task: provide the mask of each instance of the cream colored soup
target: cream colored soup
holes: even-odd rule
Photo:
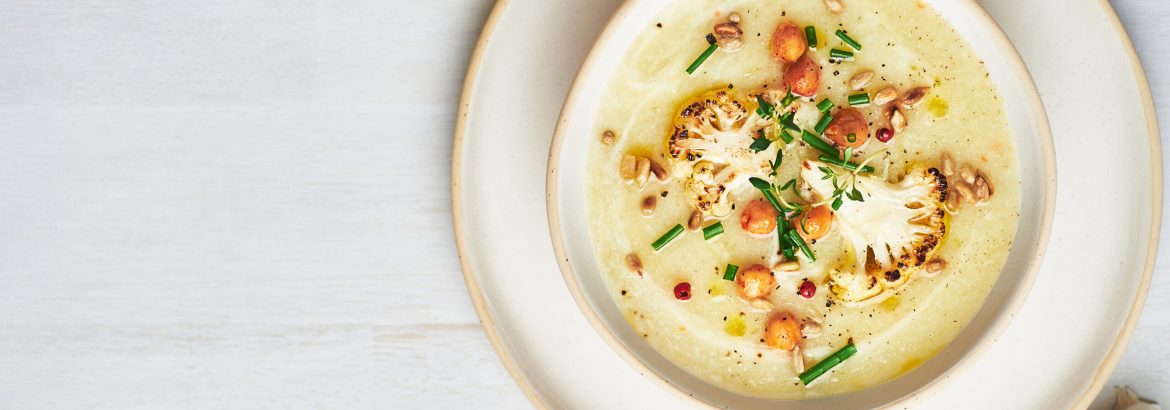
[[[596,123],[597,141],[590,147],[587,191],[590,232],[597,258],[614,299],[633,328],[662,355],[699,378],[732,391],[756,397],[791,399],[824,397],[869,387],[902,375],[935,355],[959,333],[980,307],[1002,268],[1017,226],[1019,185],[1013,141],[998,95],[983,66],[961,38],[931,8],[913,0],[850,2],[842,14],[831,13],[821,0],[774,1],[758,0],[725,1],[683,0],[675,2],[644,30],[610,83]],[[707,217],[704,226],[721,221],[726,233],[708,242],[699,231],[687,231],[657,252],[650,245],[677,223],[685,225],[694,208],[682,187],[691,171],[686,161],[670,158],[666,145],[679,110],[696,95],[722,88],[742,99],[749,111],[758,106],[748,95],[767,85],[775,91],[784,69],[768,52],[772,31],[783,21],[817,28],[818,42],[811,54],[822,67],[820,90],[814,98],[803,98],[796,118],[809,130],[820,115],[811,104],[828,97],[838,107],[847,106],[848,80],[865,69],[876,73],[864,90],[871,96],[890,85],[902,93],[918,85],[932,88],[920,106],[904,111],[909,125],[886,144],[872,137],[878,128],[889,126],[877,104],[859,107],[871,124],[869,141],[857,150],[854,162],[885,148],[889,152],[870,163],[893,182],[914,167],[940,167],[943,153],[983,174],[994,187],[994,195],[980,203],[963,203],[946,217],[946,235],[928,258],[946,266],[934,276],[921,268],[904,270],[910,280],[898,288],[866,301],[845,303],[829,290],[830,269],[850,269],[852,252],[836,223],[827,236],[810,245],[817,261],[798,256],[799,272],[774,272],[777,286],[763,301],[750,302],[738,295],[736,282],[724,280],[725,265],[777,264],[777,234],[752,235],[739,226],[744,205],[762,195],[746,182],[732,187],[727,199],[736,208],[723,218]],[[737,12],[745,46],[734,52],[717,51],[691,76],[683,70],[707,45],[702,36]],[[765,322],[781,311],[791,312],[805,327],[796,353],[764,344]],[[669,170],[665,182],[651,176],[645,184],[624,180],[619,168],[624,155],[647,156]],[[800,361],[810,368],[853,339],[858,353],[806,386],[799,380]],[[784,146],[785,158],[775,179],[780,183],[797,177],[802,159],[816,159],[818,152],[800,142]],[[851,49],[832,33],[843,28],[864,47],[853,60],[829,61],[830,48]],[[816,295],[808,299],[797,293],[805,278],[816,285]],[[673,289],[684,281],[692,286],[689,300],[678,300]],[[636,254],[643,268],[641,276],[630,271],[626,259]],[[774,143],[757,158],[766,162],[782,143]],[[647,197],[654,197],[653,213],[647,217],[641,206]],[[951,174],[952,196],[960,177]]]

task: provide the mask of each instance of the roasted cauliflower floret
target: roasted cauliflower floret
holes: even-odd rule
[[[682,109],[675,119],[672,132],[668,140],[668,152],[675,161],[676,175],[686,176],[684,185],[693,206],[706,214],[720,216],[730,213],[730,204],[726,195],[752,176],[767,174],[768,160],[775,151],[774,147],[758,153],[751,150],[750,146],[758,136],[757,132],[772,123],[755,112],[754,103],[750,109],[724,88],[701,95]]]
[[[845,199],[835,214],[840,233],[851,246],[854,262],[852,267],[830,273],[832,283],[830,289],[839,299],[849,302],[861,302],[902,286],[927,260],[928,254],[934,250],[945,233],[943,204],[947,196],[947,179],[935,168],[916,168],[906,174],[900,182],[890,183],[874,176],[858,175],[853,185],[861,194],[863,201]],[[801,172],[802,179],[813,192],[824,199],[834,194],[833,178],[825,178],[825,164],[813,161],[804,161]]]

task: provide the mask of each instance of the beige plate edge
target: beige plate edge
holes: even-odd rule
[[[1151,214],[1152,227],[1148,241],[1147,256],[1138,289],[1123,325],[1087,387],[1073,404],[1078,408],[1088,408],[1107,383],[1110,376],[1118,364],[1129,342],[1145,304],[1151,281],[1157,255],[1162,215],[1163,194],[1162,157],[1160,134],[1155,107],[1148,81],[1135,48],[1116,11],[1107,0],[1100,0],[1098,4],[1120,38],[1126,52],[1129,56],[1142,100],[1143,111],[1146,118],[1151,150],[1151,188],[1153,203]]]

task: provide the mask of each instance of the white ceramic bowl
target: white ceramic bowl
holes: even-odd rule
[[[548,173],[547,200],[550,228],[555,252],[568,288],[587,318],[614,350],[645,375],[680,394],[717,407],[746,408],[871,408],[905,403],[938,387],[949,372],[957,372],[993,343],[1027,294],[1040,263],[1050,230],[1055,198],[1055,162],[1051,136],[1039,95],[1018,53],[988,14],[973,0],[926,0],[966,40],[977,56],[983,60],[1002,97],[1016,141],[1021,181],[1021,206],[1018,232],[1005,266],[983,307],[965,328],[943,351],[910,373],[873,388],[822,399],[795,401],[764,400],[736,394],[699,380],[661,356],[628,325],[613,302],[594,257],[586,219],[585,177],[587,144],[595,142],[594,124],[605,88],[621,60],[643,29],[671,0],[630,0],[618,10],[584,63],[564,105],[551,146]]]

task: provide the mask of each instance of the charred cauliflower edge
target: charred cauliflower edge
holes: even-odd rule
[[[846,270],[830,271],[830,291],[844,302],[859,302],[871,299],[889,290],[895,290],[907,282],[928,259],[928,255],[936,248],[946,232],[944,204],[949,189],[946,178],[937,168],[914,168],[898,182],[890,183],[873,176],[857,175],[856,187],[865,201],[845,201],[836,212],[835,221],[841,234],[852,247],[854,264]],[[815,194],[826,197],[833,193],[832,181],[823,179],[822,162],[804,161],[801,172],[802,180]]]
[[[688,199],[695,208],[708,215],[724,216],[730,213],[731,205],[727,195],[751,176],[767,175],[767,160],[775,151],[774,146],[758,153],[751,150],[750,146],[757,136],[758,131],[770,125],[771,121],[750,110],[727,89],[718,89],[702,94],[684,107],[675,118],[672,131],[667,142],[667,150],[675,162],[676,174],[686,178],[684,184]]]

